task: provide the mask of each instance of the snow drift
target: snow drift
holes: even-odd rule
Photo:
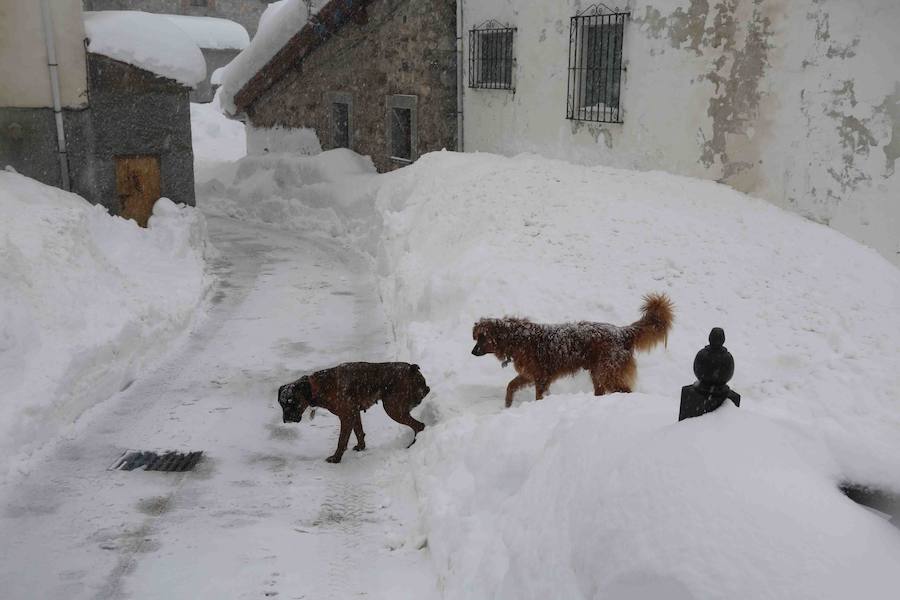
[[[0,172],[0,382],[0,478],[16,467],[18,461],[65,431],[84,411],[128,385],[187,328],[209,284],[203,255],[206,247],[205,221],[198,211],[161,199],[157,203],[146,231],[133,222],[110,216],[103,207],[92,206],[79,197],[10,172]]]
[[[378,180],[371,160],[346,149],[336,149],[312,156],[278,153],[247,156],[225,168],[213,172],[197,186],[199,202],[205,211],[311,233],[320,233],[340,240],[349,245],[361,243],[377,232],[373,225],[372,199]]]
[[[841,495],[837,484],[846,479],[900,490],[900,374],[900,272],[876,253],[831,230],[720,185],[666,174],[580,166],[526,155],[514,158],[436,153],[383,178],[375,200],[382,230],[375,246],[385,302],[398,339],[400,357],[420,363],[434,392],[426,401],[425,418],[435,424],[412,450],[429,544],[449,598],[846,598],[854,588],[869,598],[890,598],[898,582],[890,564],[900,558],[897,531]],[[533,388],[519,393],[520,406],[502,412],[504,388],[513,375],[491,358],[471,357],[471,327],[479,317],[512,314],[550,323],[583,319],[625,324],[637,319],[642,293],[665,292],[676,302],[676,323],[666,348],[638,355],[637,393],[594,398],[586,375],[553,384],[549,399],[533,403]],[[743,408],[676,425],[680,387],[692,382],[691,362],[713,326],[723,326],[737,365],[733,387],[743,394]]]

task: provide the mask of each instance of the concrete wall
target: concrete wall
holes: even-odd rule
[[[244,26],[252,38],[256,32],[260,15],[273,0],[208,0],[207,6],[193,6],[189,0],[83,0],[84,10],[139,10],[147,12],[165,14],[181,14],[195,16],[206,16],[224,18],[237,22]]]
[[[348,94],[352,99],[350,147],[358,153],[370,156],[380,171],[396,168],[402,164],[391,160],[388,149],[386,96],[395,95],[417,95],[417,154],[456,146],[456,114],[455,2],[451,0],[378,0],[368,6],[368,21],[364,24],[347,23],[338,34],[316,50],[298,67],[289,72],[250,106],[247,112],[251,125],[258,128],[285,127],[315,129],[324,149],[332,148],[331,123],[331,99],[335,93]]]
[[[121,208],[116,191],[115,157],[122,155],[159,155],[162,181],[161,193],[175,202],[195,205],[189,89],[131,66],[100,55],[89,54],[89,75],[94,135],[93,165],[91,171],[82,174],[90,177],[90,189],[83,190],[85,197],[96,203],[104,205],[115,215]]]
[[[238,50],[201,49],[207,65],[207,73],[206,78],[193,89],[190,95],[190,102],[205,103],[212,101],[215,94],[215,87],[211,85],[210,80],[215,70],[228,64],[240,51]]]
[[[0,169],[9,164],[20,173],[49,185],[61,187],[63,183],[60,171],[55,120],[52,108],[0,108]],[[67,140],[68,157],[72,188],[76,192],[90,188],[93,146],[93,125],[90,109],[63,109],[64,130]]]
[[[516,26],[516,93],[465,88],[465,149],[513,154],[528,151],[590,164],[597,163],[640,169],[657,169],[720,181],[831,226],[871,246],[900,265],[900,176],[896,165],[900,150],[900,2],[893,0],[635,0],[628,3],[632,17],[625,30],[624,59],[627,69],[622,88],[623,125],[605,125],[566,120],[567,74],[570,18],[593,3],[574,0],[465,0],[465,29],[491,18]]]
[[[46,46],[42,22],[41,5],[40,0],[3,0],[0,4],[0,107],[53,107]],[[59,69],[61,100],[63,107],[84,107],[87,102],[87,88],[84,44],[85,35],[83,26],[80,0],[52,0],[50,4]]]

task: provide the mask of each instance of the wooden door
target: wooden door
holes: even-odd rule
[[[116,157],[116,189],[120,202],[120,208],[119,215],[126,219],[133,219],[142,227],[146,227],[152,212],[153,205],[160,198],[161,190],[160,168],[158,156],[144,155],[142,156],[122,156]]]

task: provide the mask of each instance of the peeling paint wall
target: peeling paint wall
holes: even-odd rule
[[[465,29],[493,18],[516,28],[515,92],[466,88],[464,101],[466,149],[511,154],[533,152],[579,162],[642,169],[657,169],[720,181],[831,226],[871,246],[900,266],[900,108],[900,0],[632,0],[626,4],[632,16],[625,29],[624,57],[626,68],[622,93],[624,124],[610,125],[565,120],[570,18],[594,3],[576,0],[469,0],[465,2]]]

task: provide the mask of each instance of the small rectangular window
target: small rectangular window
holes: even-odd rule
[[[469,86],[473,88],[500,89],[513,90],[513,74],[514,58],[513,49],[515,28],[504,27],[494,21],[489,21],[471,30],[469,41],[470,50],[469,65]]]
[[[392,119],[391,140],[392,150],[391,154],[392,158],[411,161],[412,141],[411,137],[412,113],[411,109],[394,107],[392,111],[393,118]]]
[[[349,116],[349,104],[341,102],[336,102],[332,104],[332,146],[335,148],[350,148]]]
[[[623,50],[625,22],[631,13],[616,13],[602,14],[600,9],[571,18],[570,39],[567,119],[612,123],[622,123],[621,102],[621,87],[623,67]]]
[[[391,160],[405,164],[413,162],[417,159],[417,147],[418,143],[417,126],[417,95],[391,95],[386,98],[387,110],[387,138],[389,155]]]

